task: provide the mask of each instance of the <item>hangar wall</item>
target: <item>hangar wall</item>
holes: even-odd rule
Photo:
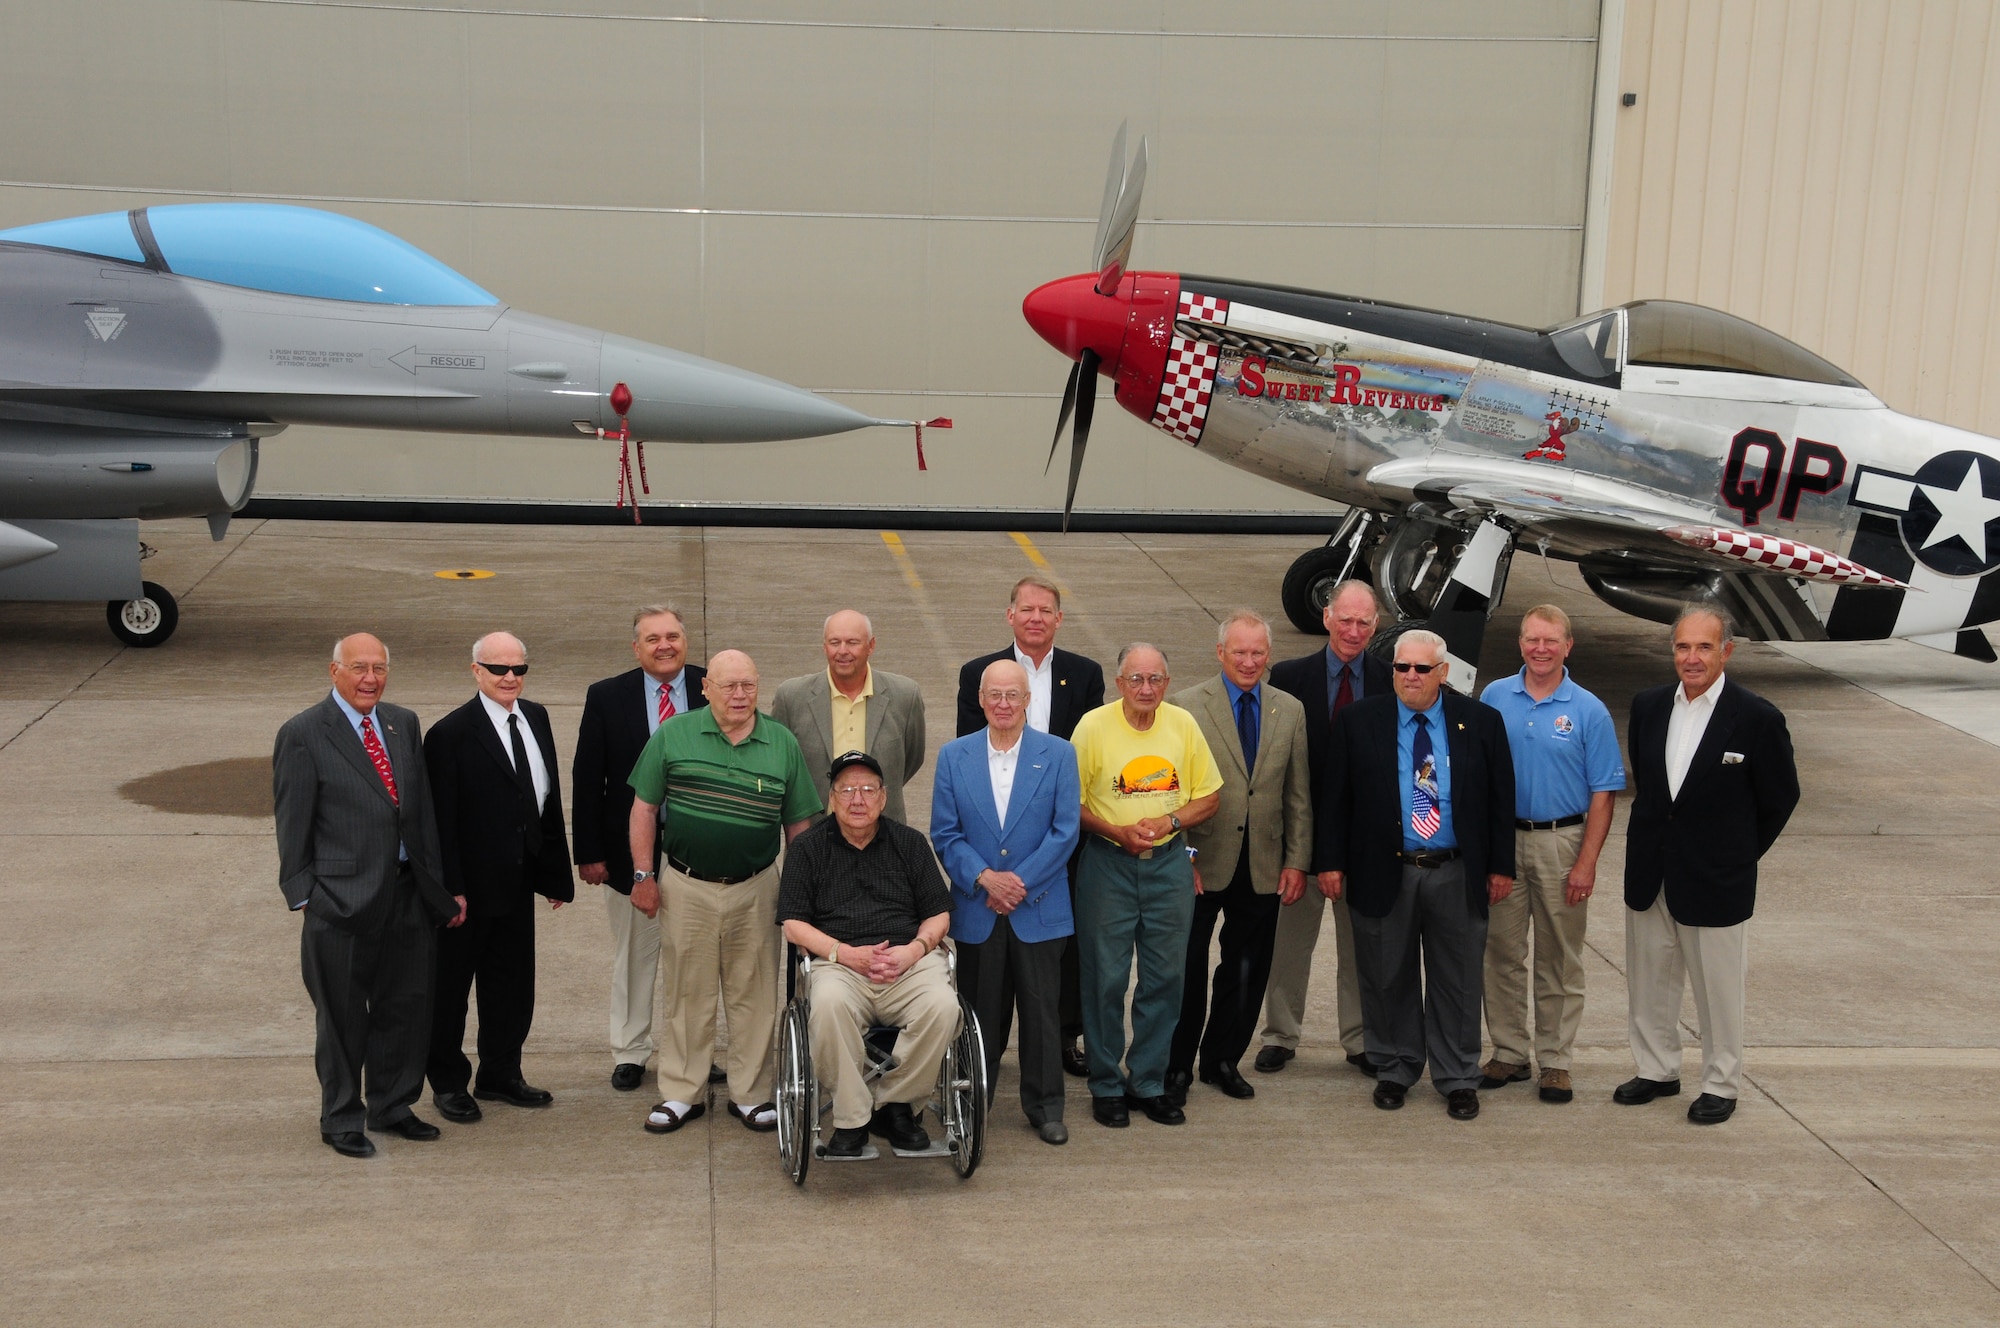
[[[519,307],[739,363],[889,417],[953,416],[956,430],[926,437],[931,470],[917,474],[907,430],[791,444],[649,450],[657,495],[682,502],[1022,509],[1060,507],[1063,473],[1041,474],[1067,365],[1018,316],[1026,291],[1086,263],[1112,134],[1122,118],[1150,137],[1153,158],[1134,264],[1323,288],[1539,324],[1568,317],[1577,305],[1598,12],[1595,0],[1282,1],[1226,8],[1184,0],[1019,0],[975,6],[896,0],[695,0],[667,9],[633,0],[63,0],[5,0],[0,95],[0,227],[145,204],[221,198],[296,200],[350,213],[405,236]],[[261,493],[610,501],[616,460],[606,445],[296,428],[265,445]],[[1081,508],[1312,511],[1316,501],[1201,458],[1109,405],[1105,392],[1078,501]]]
[[[1637,94],[1637,105],[1617,110],[1604,290],[1606,304],[1651,296],[1714,305],[1768,326],[1846,368],[1896,409],[1989,434],[2000,434],[2000,252],[2000,17],[1989,0],[1623,0],[1622,90]]]

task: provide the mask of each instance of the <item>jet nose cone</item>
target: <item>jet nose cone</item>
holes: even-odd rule
[[[1038,335],[1074,361],[1086,347],[1095,351],[1102,361],[1102,373],[1115,376],[1129,318],[1132,288],[1129,278],[1112,296],[1098,295],[1095,290],[1096,274],[1083,274],[1057,279],[1033,290],[1023,299],[1023,316]]]
[[[635,436],[662,441],[756,442],[824,436],[872,426],[874,419],[800,388],[741,369],[627,338],[607,334],[602,347],[601,383],[625,383],[633,396],[628,416]]]

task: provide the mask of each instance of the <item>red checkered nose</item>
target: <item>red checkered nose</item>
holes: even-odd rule
[[[1101,358],[1101,374],[1116,377],[1131,310],[1131,282],[1126,281],[1113,296],[1101,296],[1094,291],[1095,274],[1085,274],[1058,279],[1029,292],[1023,303],[1023,315],[1037,334],[1073,361],[1088,347]]]

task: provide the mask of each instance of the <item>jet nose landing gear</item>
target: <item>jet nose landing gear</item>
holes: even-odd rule
[[[112,633],[125,645],[146,648],[162,645],[172,636],[178,624],[178,607],[175,598],[163,587],[151,581],[144,581],[140,598],[123,601],[114,600],[107,603],[107,620]]]

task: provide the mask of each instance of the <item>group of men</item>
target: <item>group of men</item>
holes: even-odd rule
[[[773,1054],[787,942],[809,958],[810,1052],[833,1105],[828,1157],[860,1157],[871,1131],[904,1153],[930,1146],[920,1119],[964,994],[983,1029],[988,1076],[1014,1042],[1023,1114],[1046,1143],[1066,1142],[1064,1072],[1085,1077],[1098,1124],[1181,1123],[1196,1079],[1235,1099],[1255,1096],[1239,1065],[1264,1022],[1255,1069],[1276,1074],[1295,1056],[1323,913],[1336,917],[1339,1042],[1388,1110],[1427,1072],[1455,1120],[1478,1115],[1479,1093],[1536,1076],[1543,1101],[1571,1100],[1570,1057],[1582,1010],[1584,919],[1625,769],[1607,708],[1568,677],[1572,628],[1560,608],[1537,605],[1521,622],[1522,668],[1471,699],[1451,691],[1444,641],[1422,629],[1401,632],[1388,665],[1368,651],[1381,614],[1370,586],[1344,582],[1325,606],[1326,646],[1273,666],[1270,624],[1246,609],[1219,624],[1216,675],[1175,692],[1165,652],[1141,641],[1117,653],[1110,702],[1098,663],[1057,647],[1061,589],[1029,575],[1009,595],[1010,645],[960,671],[956,738],[938,751],[928,835],[907,823],[903,790],[927,759],[923,699],[914,680],[873,668],[874,631],[864,614],[842,610],[823,624],[824,669],[780,684],[764,712],[756,663],[736,649],[690,664],[685,619],[665,604],[634,615],[634,668],[588,689],[572,769],[573,845],[564,835],[556,748],[545,709],[523,698],[527,647],[503,631],[473,645],[474,697],[423,734],[415,714],[383,702],[389,651],[366,633],[336,643],[330,696],[284,725],[273,753],[281,886],[302,921],[302,969],[316,1012],[322,1139],[341,1154],[369,1156],[368,1130],[437,1139],[414,1109],[426,1078],[447,1121],[478,1121],[483,1100],[539,1108],[553,1099],[521,1075],[534,991],[534,896],[572,901],[572,872],[604,888],[611,940],[612,1087],[633,1092],[657,1057],[658,1097],[643,1126],[664,1135],[703,1115],[710,1083],[725,1082],[731,1114],[752,1131],[775,1129]],[[1698,606],[1673,626],[1677,682],[1635,697],[1630,732],[1636,788],[1624,872],[1631,1037],[1638,1074],[1613,1095],[1630,1105],[1679,1092],[1679,993],[1691,979],[1703,1032],[1703,1090],[1688,1115],[1703,1124],[1727,1119],[1740,1089],[1744,951],[1757,867],[1798,799],[1789,738],[1777,709],[1725,678],[1731,627],[1721,611]],[[887,1072],[868,1075],[864,1035],[881,1022],[903,1030]],[[461,1046],[473,989],[479,1008],[477,1073]],[[728,1019],[727,1050],[717,1065],[717,1004]],[[956,955],[957,994],[939,950],[949,935]],[[654,1025],[655,989],[664,968],[664,1017]],[[1482,1011],[1494,1051],[1482,1065]]]

